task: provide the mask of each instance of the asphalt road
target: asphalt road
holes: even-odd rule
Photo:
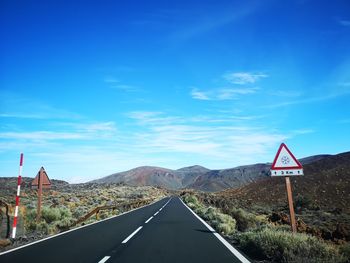
[[[163,199],[155,203],[123,215],[81,228],[13,251],[0,256],[0,262],[4,263],[9,262],[13,263],[20,262],[90,262],[94,263],[127,262],[182,263],[189,262],[193,263],[218,262],[222,263],[229,262],[241,262],[231,250],[226,246],[185,206],[178,197]]]

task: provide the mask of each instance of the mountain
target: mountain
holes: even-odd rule
[[[211,171],[211,170],[201,166],[197,165],[193,166],[182,168],[175,171],[182,176],[182,186],[184,187],[188,187],[188,186],[193,184],[200,176],[207,173]]]
[[[264,179],[269,178],[269,174],[271,163],[259,163],[261,164],[246,165],[228,169],[218,170],[211,170],[198,165],[186,167],[177,170],[173,170],[159,167],[145,166],[139,167],[128,171],[117,173],[90,182],[93,183],[121,183],[133,186],[143,186],[141,185],[157,186],[174,190],[188,188],[202,191],[211,192],[221,191],[226,189],[237,188],[256,182],[259,182]],[[323,160],[329,160],[333,158],[333,155],[327,155],[316,155],[300,159],[300,162],[306,167],[312,167],[313,164]]]
[[[241,166],[235,168],[219,170],[211,170],[198,165],[186,167],[177,170],[173,170],[159,167],[143,166],[125,172],[117,173],[92,181],[92,183],[120,183],[132,186],[141,186],[145,185],[152,186],[157,186],[174,190],[178,189],[189,188],[197,190],[210,192],[221,191],[226,189],[242,187],[253,182],[258,182],[262,179],[269,177],[269,171],[271,164],[268,163],[264,164],[257,164]],[[308,164],[318,163],[318,161],[334,160],[334,156],[330,155],[317,155],[301,159],[299,160],[306,168]],[[0,184],[4,189],[9,182],[12,185],[16,183],[17,178],[0,178]],[[68,184],[67,182],[56,180],[51,180],[53,189],[58,186]],[[31,178],[23,178],[22,187],[30,187]]]
[[[187,188],[197,189],[198,190],[210,192],[220,191],[224,189],[237,188],[262,179],[269,177],[271,163],[247,165],[229,169],[219,170],[210,170],[200,175],[193,183],[188,185]],[[308,157],[299,160],[302,165],[309,164],[323,159],[332,156],[330,155],[317,155]]]
[[[133,186],[139,186],[143,185],[158,186],[170,189],[178,189],[182,187],[182,178],[174,171],[169,169],[157,167],[147,166],[143,166],[125,172],[117,173],[90,182],[93,183],[122,183]]]
[[[205,173],[201,175],[191,184],[186,187],[191,188],[199,190],[211,192],[231,188],[236,188],[261,179],[267,177],[269,172],[270,166],[269,164],[256,164],[252,165],[242,166],[234,168],[221,170],[212,170]]]
[[[324,155],[313,158],[305,158],[303,166],[305,176],[299,176],[291,177],[292,186],[294,195],[300,199],[299,202],[312,202],[312,207],[319,207],[324,209],[339,208],[350,211],[349,205],[350,201],[350,151],[335,155]],[[239,188],[226,190],[218,194],[222,195],[226,198],[230,198],[243,201],[242,206],[247,206],[263,204],[280,205],[285,205],[286,200],[285,179],[278,177],[269,177],[261,180],[256,181]]]

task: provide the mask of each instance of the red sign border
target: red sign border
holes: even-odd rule
[[[303,169],[302,165],[301,164],[291,152],[288,148],[285,143],[282,143],[279,148],[275,157],[272,165],[270,169],[273,170],[292,170]],[[299,166],[283,167],[275,167],[277,160],[283,147],[284,147],[293,159],[298,165]]]

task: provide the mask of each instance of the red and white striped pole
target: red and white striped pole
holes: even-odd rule
[[[22,174],[23,160],[23,153],[21,153],[20,158],[20,163],[19,172],[17,188],[16,202],[15,213],[13,223],[12,238],[15,238],[16,234],[17,219],[18,215],[19,204],[20,196],[20,192],[21,178]]]

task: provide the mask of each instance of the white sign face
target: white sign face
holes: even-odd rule
[[[278,168],[293,167],[300,167],[296,160],[292,157],[286,149],[287,148],[283,147],[282,148],[275,163],[274,168]]]
[[[282,143],[277,153],[272,165],[271,170],[271,176],[286,176],[303,175],[303,170],[302,166],[298,160],[297,160],[284,143]]]

